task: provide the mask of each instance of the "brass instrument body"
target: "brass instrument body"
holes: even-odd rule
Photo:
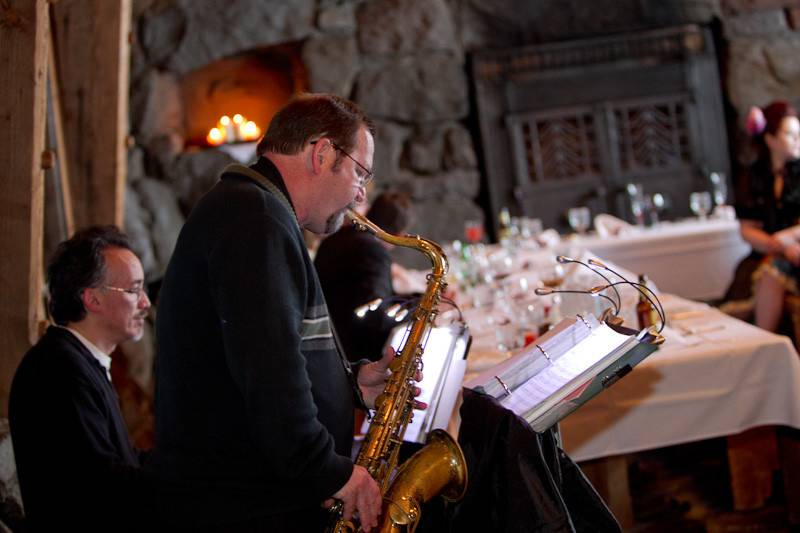
[[[367,469],[378,484],[385,499],[378,530],[382,532],[414,531],[419,520],[421,504],[440,493],[448,500],[459,500],[466,489],[467,481],[466,463],[459,446],[446,432],[439,430],[430,433],[428,443],[401,467],[393,477],[405,431],[413,416],[415,376],[422,368],[423,345],[434,322],[441,293],[446,285],[445,278],[448,268],[446,256],[437,243],[412,235],[400,236],[387,233],[357,213],[350,211],[349,216],[358,229],[365,231],[390,244],[417,249],[430,259],[433,268],[427,279],[427,287],[411,319],[411,326],[403,346],[389,367],[391,374],[383,391],[375,400],[375,413],[360,449],[355,463]],[[338,516],[328,530],[333,532],[360,531],[358,526]],[[331,511],[336,515],[341,515],[341,506],[337,504]]]

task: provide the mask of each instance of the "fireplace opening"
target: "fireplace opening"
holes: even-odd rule
[[[257,139],[266,129],[273,115],[294,95],[305,90],[308,84],[306,72],[300,54],[300,42],[252,50],[216,61],[183,76],[180,83],[184,107],[186,145],[204,147],[226,143],[251,142]]]

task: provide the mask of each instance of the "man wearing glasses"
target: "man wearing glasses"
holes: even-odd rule
[[[311,94],[297,97],[275,115],[257,150],[260,157],[253,166],[228,166],[218,183],[195,206],[182,229],[161,288],[157,321],[156,390],[156,444],[151,465],[171,491],[162,501],[168,523],[195,531],[320,531],[325,522],[325,506],[333,497],[342,501],[347,518],[357,511],[366,530],[376,523],[381,503],[380,489],[366,470],[351,461],[354,408],[362,392],[368,405],[382,389],[391,352],[381,360],[352,368],[336,348],[323,294],[301,230],[327,235],[341,226],[347,209],[363,201],[373,159],[373,130],[368,118],[352,103],[336,96]]]
[[[113,226],[87,228],[59,245],[47,269],[50,315],[54,323],[23,358],[12,382],[9,403],[11,433],[26,516],[26,531],[57,531],[69,524],[82,531],[140,531],[149,513],[145,502],[152,494],[141,470],[138,453],[131,444],[110,376],[111,354],[122,341],[141,338],[145,316],[150,304],[143,288],[144,276],[140,261],[131,250],[127,238]]]

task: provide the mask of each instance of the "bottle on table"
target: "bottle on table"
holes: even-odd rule
[[[498,216],[498,240],[502,245],[507,246],[511,235],[511,218],[509,209],[506,207],[502,207]]]
[[[658,321],[658,315],[654,305],[640,292],[636,309],[638,324],[640,330],[656,325]],[[639,274],[638,282],[641,286],[642,291],[647,292],[648,282],[648,278],[643,274]]]

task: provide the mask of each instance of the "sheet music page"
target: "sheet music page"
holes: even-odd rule
[[[592,334],[567,352],[524,384],[516,388],[512,393],[501,400],[503,406],[522,416],[555,394],[565,385],[600,361],[628,339],[627,335],[619,334],[604,324],[593,330]]]
[[[423,375],[423,380],[417,384],[422,391],[416,399],[430,405],[429,409],[415,413],[405,432],[404,440],[408,442],[421,442],[429,430],[437,411],[437,408],[447,374],[452,361],[454,346],[462,332],[461,328],[450,326],[442,326],[431,329],[424,348],[423,359],[424,366]],[[400,350],[408,334],[408,324],[394,329],[387,343],[391,345],[396,351]],[[458,355],[462,358],[466,347],[466,341],[462,339]],[[368,429],[369,420],[365,419],[362,430],[365,434]],[[461,369],[463,378],[465,363]],[[460,380],[456,391],[460,390]]]
[[[511,358],[485,371],[468,381],[464,386],[468,388],[481,388],[483,392],[496,398],[501,398],[506,394],[503,386],[497,381],[498,377],[512,390],[521,384],[526,382],[533,376],[549,366],[549,362],[539,347],[541,346],[553,359],[557,358],[590,335],[591,330],[586,327],[584,323],[575,318],[565,318],[539,339],[537,343],[528,345]],[[585,319],[593,326],[599,326],[599,322],[593,317],[589,316]]]

